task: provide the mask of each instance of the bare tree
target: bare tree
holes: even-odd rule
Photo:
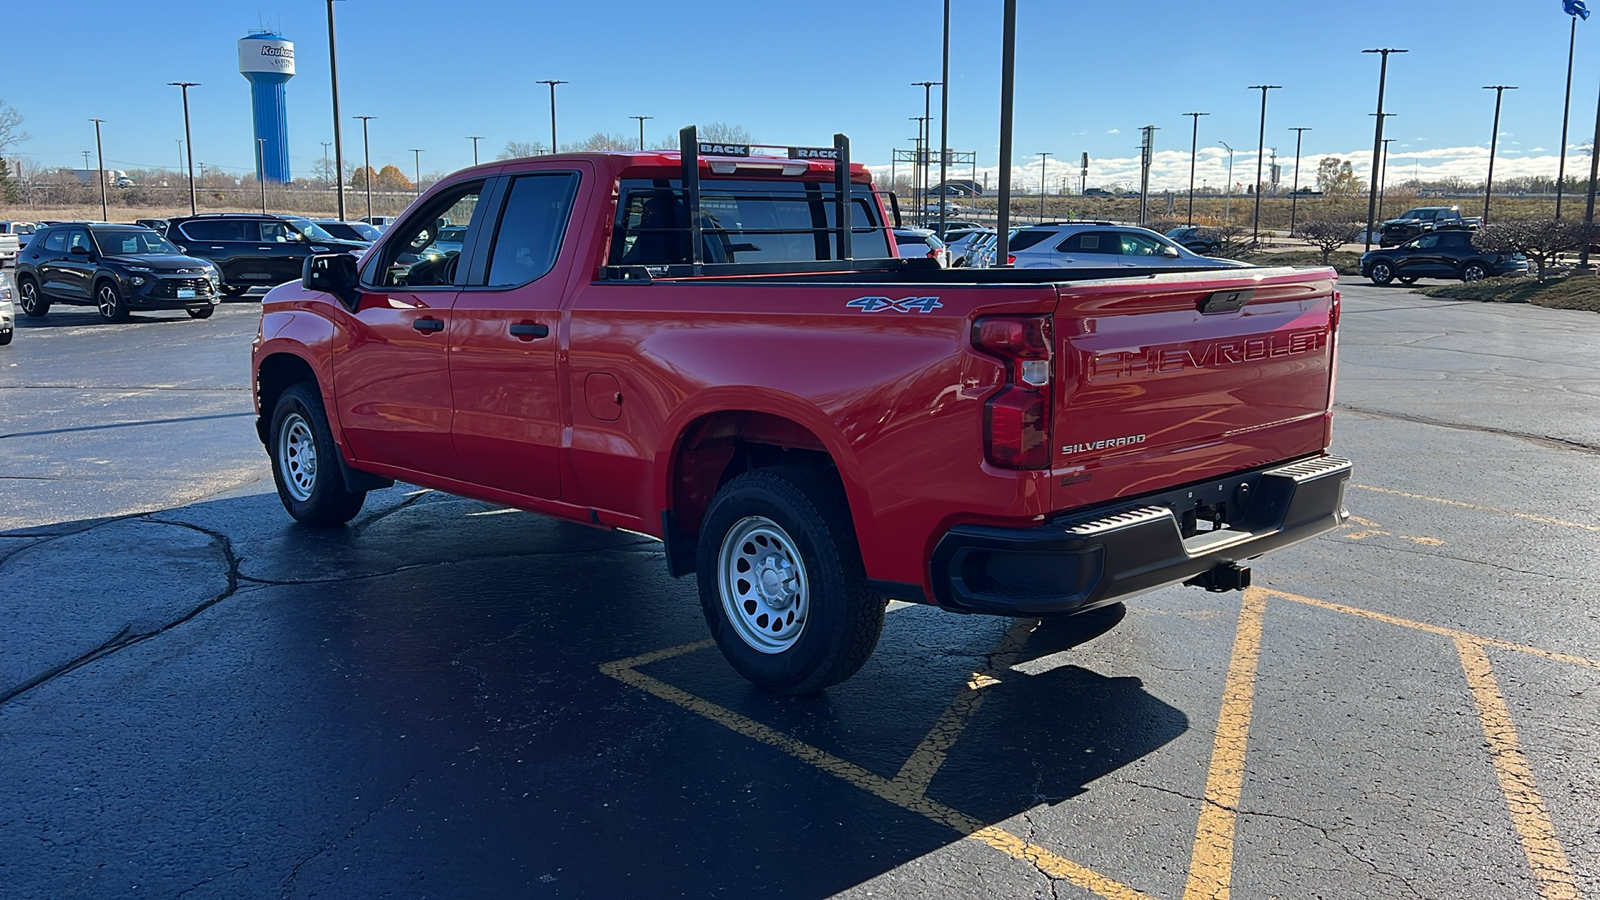
[[[1543,218],[1500,219],[1502,220],[1482,227],[1473,236],[1473,245],[1483,252],[1500,254],[1521,253],[1536,265],[1536,280],[1544,280],[1547,266],[1561,253],[1579,250],[1586,236],[1582,223],[1569,220],[1558,221]]]
[[[17,110],[7,104],[4,100],[0,98],[0,157],[4,157],[13,146],[29,139],[29,135],[20,129],[23,118]]]
[[[748,130],[741,126],[716,121],[697,127],[698,137],[702,140],[720,143],[745,144],[753,143],[756,139]]]
[[[1366,226],[1360,223],[1316,220],[1302,223],[1296,236],[1309,242],[1321,252],[1323,265],[1328,265],[1331,254],[1341,246],[1356,241]]]
[[[624,135],[609,135],[597,132],[584,140],[566,145],[562,148],[563,152],[592,152],[626,150],[636,149],[636,139],[630,139]]]
[[[505,146],[497,156],[496,160],[502,160],[544,155],[549,152],[548,146],[538,141],[522,142],[524,141],[507,141]]]

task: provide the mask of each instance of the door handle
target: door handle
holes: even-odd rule
[[[412,325],[413,329],[425,333],[429,333],[442,331],[445,327],[445,323],[440,320],[428,318],[413,320]]]
[[[549,333],[549,327],[543,324],[529,323],[516,323],[509,327],[510,334],[524,341],[547,337]]]
[[[264,251],[269,251],[275,248],[271,246],[258,246],[257,250]],[[219,248],[212,248],[215,249],[221,249]]]

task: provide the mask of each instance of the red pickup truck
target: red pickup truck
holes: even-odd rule
[[[259,428],[285,508],[307,526],[338,527],[357,514],[367,492],[398,480],[584,523],[660,537],[672,575],[697,574],[703,612],[726,659],[758,687],[784,693],[812,692],[849,678],[873,652],[889,598],[969,612],[1032,617],[1080,612],[1166,585],[1189,582],[1218,592],[1248,585],[1247,560],[1339,526],[1351,463],[1329,455],[1339,301],[1332,269],[940,270],[931,260],[895,259],[888,216],[865,168],[848,163],[848,141],[766,155],[756,146],[701,144],[687,128],[681,152],[565,154],[493,163],[462,171],[436,184],[364,255],[330,254],[307,259],[303,278],[269,293],[252,355]],[[459,251],[430,249],[442,227],[466,226]]]

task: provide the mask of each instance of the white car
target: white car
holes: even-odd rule
[[[950,252],[945,244],[931,230],[916,228],[895,228],[893,232],[899,258],[914,258],[923,257],[936,259],[942,268],[949,268],[951,264]]]
[[[1015,268],[1091,268],[1136,267],[1233,268],[1247,265],[1236,261],[1201,256],[1159,234],[1143,228],[1100,222],[1076,222],[1034,226],[1020,229],[1008,239],[1008,250]]]
[[[15,314],[12,299],[12,290],[8,284],[0,282],[0,346],[9,345],[13,339],[15,326]]]

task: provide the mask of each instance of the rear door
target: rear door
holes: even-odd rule
[[[38,239],[31,243],[28,258],[29,263],[36,267],[41,292],[50,296],[64,296],[61,289],[63,275],[60,264],[67,258],[66,241],[68,230],[64,228],[56,228],[47,232],[44,238]]]
[[[534,498],[557,499],[562,493],[560,458],[565,417],[558,374],[562,305],[575,254],[561,252],[579,187],[593,170],[586,165],[505,176],[490,210],[475,216],[475,227],[468,227],[462,254],[472,253],[468,282],[455,301],[450,342],[450,376],[454,410],[452,433],[465,481]]]
[[[222,272],[224,284],[234,285],[265,284],[268,277],[259,266],[251,263],[260,255],[253,248],[260,242],[254,221],[228,218],[192,219],[169,231],[169,236],[189,255],[214,261]],[[246,225],[252,230],[246,235]]]
[[[1120,247],[1115,233],[1103,231],[1081,231],[1067,237],[1055,245],[1052,260],[1056,265],[1066,267],[1108,267],[1120,264]]]
[[[270,283],[275,285],[294,280],[302,275],[304,258],[309,254],[309,245],[298,232],[287,223],[277,220],[259,220],[246,226],[256,230],[260,242],[255,246],[263,271],[270,275]]]

